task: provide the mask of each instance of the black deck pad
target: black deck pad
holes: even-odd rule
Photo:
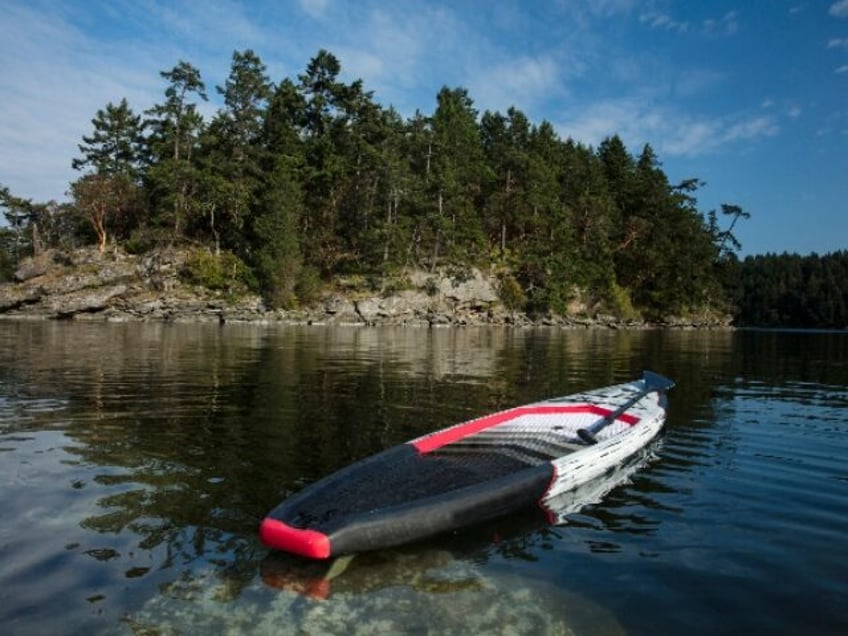
[[[493,450],[486,451],[470,448],[465,452],[456,451],[419,454],[414,447],[404,444],[352,465],[328,478],[314,484],[286,502],[271,515],[298,528],[320,528],[331,523],[335,518],[367,511],[376,511],[418,500],[441,495],[518,472],[543,462],[541,458],[531,461]]]

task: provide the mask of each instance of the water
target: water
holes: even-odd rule
[[[591,634],[848,634],[848,555],[845,534],[848,511],[848,334],[788,332],[595,332],[489,329],[456,330],[2,322],[0,328],[0,626],[4,634],[349,634],[398,633]],[[578,511],[564,514],[565,525],[548,526],[529,512],[410,546],[358,556],[329,581],[329,566],[269,552],[256,539],[261,516],[288,494],[355,459],[437,428],[501,408],[631,379],[648,367],[675,379],[667,429],[645,466]]]

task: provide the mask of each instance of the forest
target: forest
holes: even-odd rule
[[[0,276],[8,280],[19,260],[50,247],[67,249],[95,242],[102,250],[112,243],[137,254],[165,245],[202,246],[207,253],[205,277],[224,275],[263,295],[270,306],[286,309],[311,302],[321,288],[341,276],[359,276],[383,290],[411,268],[463,272],[474,266],[498,274],[503,304],[532,315],[563,313],[575,296],[614,316],[652,320],[666,316],[729,312],[750,324],[821,323],[846,326],[845,301],[807,308],[830,285],[844,285],[845,255],[811,261],[783,256],[738,260],[734,227],[749,214],[733,203],[703,214],[697,205],[698,177],[671,184],[650,144],[632,155],[618,136],[608,137],[595,148],[557,134],[550,122],[533,123],[515,106],[502,112],[478,112],[466,88],[441,88],[432,114],[417,113],[407,118],[377,102],[361,81],[340,81],[341,63],[331,52],[320,50],[300,75],[273,83],[256,52],[235,50],[227,81],[215,88],[222,105],[207,122],[198,106],[210,98],[199,70],[184,60],[162,73],[162,101],[138,114],[124,98],[97,111],[71,165],[81,175],[69,185],[68,202],[36,202],[18,197],[0,184],[0,204],[8,225],[0,230]],[[809,283],[805,293],[786,298],[786,285]],[[763,281],[778,285],[772,294]]]
[[[770,254],[747,257],[735,265],[736,273],[726,287],[734,307],[735,322],[743,326],[848,329],[848,250],[824,255]]]

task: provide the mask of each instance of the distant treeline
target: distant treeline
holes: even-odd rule
[[[751,256],[734,265],[735,273],[728,280],[728,293],[735,306],[736,323],[746,326],[848,329],[848,252],[840,251],[822,256],[815,254],[804,256],[793,254]]]
[[[340,82],[340,62],[328,51],[319,51],[301,75],[272,83],[260,58],[252,50],[234,51],[230,75],[216,90],[224,105],[206,122],[197,105],[209,97],[199,71],[186,61],[160,74],[165,84],[162,102],[137,115],[125,99],[98,110],[72,164],[82,175],[70,185],[69,202],[35,203],[0,188],[0,202],[10,227],[0,231],[0,267],[7,277],[19,259],[49,247],[70,247],[95,242],[103,249],[112,241],[135,253],[174,243],[207,247],[206,277],[230,279],[262,292],[271,304],[285,309],[310,300],[319,286],[339,277],[356,275],[376,286],[401,285],[405,268],[447,269],[459,276],[473,266],[494,270],[501,277],[501,297],[508,306],[533,313],[562,312],[577,297],[591,310],[644,318],[731,310],[726,282],[736,270],[734,225],[749,215],[733,204],[705,214],[697,209],[696,191],[703,185],[697,178],[671,184],[650,144],[632,156],[618,136],[607,138],[595,148],[558,136],[550,122],[532,123],[517,109],[479,114],[465,88],[443,88],[437,93],[434,113],[403,118],[392,108],[379,105],[361,81]]]

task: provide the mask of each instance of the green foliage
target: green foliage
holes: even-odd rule
[[[160,76],[168,82],[163,103],[155,105],[145,113],[149,117],[143,122],[148,134],[145,140],[148,166],[144,178],[151,207],[152,220],[155,225],[172,227],[172,240],[181,238],[196,207],[192,202],[197,193],[198,167],[197,158],[204,129],[204,122],[192,98],[208,99],[199,70],[184,61],[180,61],[172,70],[160,72]]]
[[[280,161],[275,171],[267,180],[266,189],[261,198],[262,204],[254,225],[257,267],[264,295],[271,306],[286,309],[292,308],[298,303],[295,289],[303,263],[303,259],[297,234],[302,214],[302,195],[292,167],[288,162]]]
[[[59,240],[54,230],[61,227],[76,240],[88,240],[92,230],[56,220],[85,214],[103,244],[107,234],[137,253],[166,242],[200,244],[209,248],[193,258],[186,274],[193,282],[218,290],[257,286],[271,306],[287,308],[317,300],[324,281],[342,275],[386,279],[387,273],[413,268],[461,273],[496,265],[504,274],[501,291],[506,304],[534,313],[564,312],[576,290],[593,302],[605,302],[623,315],[661,316],[690,308],[723,306],[726,287],[721,284],[738,243],[733,234],[737,222],[749,216],[737,206],[721,206],[730,226],[723,230],[715,213],[706,218],[696,208],[697,178],[672,186],[650,144],[634,157],[617,135],[603,141],[597,149],[558,136],[550,122],[533,123],[517,108],[479,115],[466,88],[445,86],[437,93],[432,114],[417,113],[407,119],[377,103],[361,81],[343,82],[340,61],[324,49],[309,61],[302,75],[272,83],[257,53],[235,50],[229,76],[218,89],[223,104],[207,123],[196,102],[208,99],[200,71],[184,60],[160,75],[166,84],[162,101],[146,111],[143,124],[124,100],[96,113],[93,135],[84,137],[75,167],[92,169],[75,186],[76,210],[40,207],[3,191],[4,210],[15,236],[14,255]],[[146,135],[138,145],[139,127]]]
[[[138,178],[142,162],[142,130],[141,117],[134,114],[124,97],[117,106],[109,102],[104,110],[98,110],[91,123],[95,129],[91,135],[82,137],[84,143],[78,146],[82,156],[72,160],[72,166],[76,171],[88,168],[96,174],[124,175],[135,181]]]
[[[434,277],[428,277],[425,282],[424,287],[425,291],[429,297],[434,297],[439,293],[439,287],[437,279]]]
[[[316,268],[309,266],[305,266],[299,271],[295,288],[296,297],[300,303],[308,306],[315,303],[320,297],[323,285],[319,272]]]
[[[383,297],[389,297],[397,294],[402,291],[410,289],[412,286],[408,277],[404,275],[394,274],[383,278],[380,288],[380,292]]]
[[[123,244],[124,249],[131,254],[144,254],[167,242],[168,236],[159,228],[145,226],[134,229]]]
[[[499,282],[498,294],[501,301],[506,308],[511,311],[518,311],[523,310],[527,303],[527,297],[519,282],[512,275],[502,275]]]
[[[257,287],[255,278],[250,268],[237,256],[231,252],[223,251],[217,254],[205,249],[197,249],[192,251],[180,275],[187,283],[218,291],[222,291],[232,294],[244,293]]]
[[[613,284],[609,292],[608,301],[611,312],[616,316],[624,320],[637,320],[641,318],[639,312],[634,308],[628,291],[617,284]]]
[[[731,299],[736,305],[736,323],[743,325],[770,326],[784,326],[802,328],[848,328],[848,250],[821,256],[814,254],[804,257],[794,254],[769,254],[750,257],[728,266],[725,279]]]
[[[8,228],[2,227],[0,230],[0,282],[7,282],[11,280],[16,267],[16,261],[14,257],[14,245],[15,239],[14,235]]]

